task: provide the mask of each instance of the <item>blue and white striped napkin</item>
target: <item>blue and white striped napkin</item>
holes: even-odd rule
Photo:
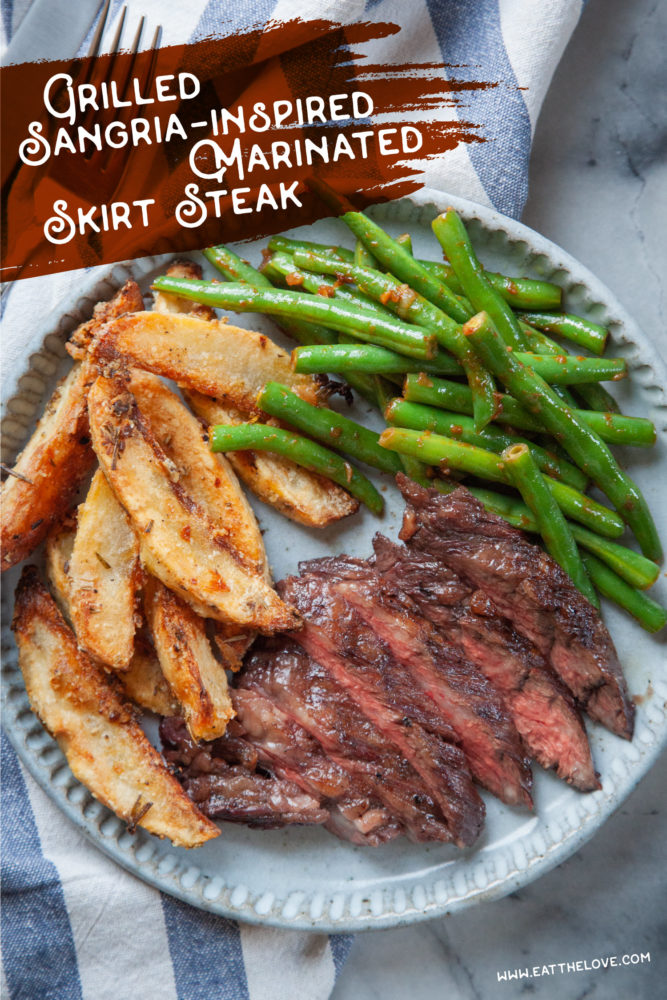
[[[2,996],[17,1000],[135,1000],[323,1000],[330,994],[352,939],[245,926],[212,916],[162,895],[115,865],[80,835],[26,773],[4,735],[2,742],[3,821],[2,826]],[[402,25],[401,34],[374,44],[372,61],[432,61],[456,65],[457,77],[498,79],[509,86],[470,94],[469,119],[484,123],[490,142],[464,146],[425,166],[424,183],[488,205],[518,218],[526,198],[529,154],[536,121],[550,79],[582,10],[583,0],[414,0],[217,0],[128,0],[130,38],[141,15],[146,15],[149,38],[155,25],[162,24],[164,45],[293,17],[393,21]],[[14,62],[64,55],[77,48],[100,0],[89,0],[90,13],[83,17],[86,0],[33,0],[1,0],[6,60]],[[18,281],[3,298],[3,349],[6,371],[38,345],[31,346],[25,316],[35,329],[82,280],[81,271]],[[76,6],[77,22],[62,15],[45,29],[45,16],[59,7],[66,13]],[[124,0],[114,0],[107,38],[111,37]],[[63,37],[69,26],[80,34]]]

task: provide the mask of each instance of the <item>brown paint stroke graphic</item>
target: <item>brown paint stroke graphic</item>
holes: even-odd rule
[[[433,159],[463,143],[485,142],[483,125],[465,120],[466,93],[498,85],[494,81],[465,82],[445,76],[446,67],[432,63],[383,66],[366,61],[363,45],[401,31],[398,25],[361,23],[345,26],[325,21],[271,23],[265,30],[164,48],[157,53],[121,54],[112,64],[110,56],[64,62],[44,62],[7,67],[2,70],[2,280],[8,280],[167,252],[187,251],[215,243],[250,240],[313,222],[330,213],[304,182],[315,173],[360,207],[379,200],[398,198],[422,186],[417,161]],[[358,91],[369,94],[375,110],[367,119],[299,125],[293,121],[258,132],[240,132],[232,126],[228,135],[216,139],[227,152],[237,137],[244,163],[254,145],[260,165],[243,180],[234,165],[227,168],[222,184],[196,177],[189,158],[193,145],[203,139],[213,139],[212,109],[244,110],[247,122],[254,104],[347,94]],[[53,74],[70,74],[75,88],[89,84],[88,95],[114,83],[120,96],[130,99],[136,78],[141,99],[155,96],[154,81],[159,77],[177,77],[182,71],[196,76],[202,88],[195,98],[77,112],[74,122],[55,118],[44,109],[43,90]],[[25,165],[18,160],[18,149],[28,136],[28,123],[37,121],[51,144],[61,128],[76,138],[79,128],[110,127],[116,137],[131,118],[147,118],[149,136],[164,132],[174,114],[186,129],[187,138],[175,133],[169,140],[83,153],[64,150],[41,165]],[[361,150],[360,132],[373,132],[366,140],[372,155],[323,163],[316,156],[314,165],[280,162],[276,169],[261,167],[261,155],[270,156],[274,143],[329,142],[331,148],[342,134],[354,150]],[[79,208],[101,231],[89,227],[57,246],[45,239],[44,224],[54,216],[54,204],[65,202],[64,214],[76,220]],[[270,191],[280,205],[280,191],[293,186],[298,205],[287,197],[285,207],[235,214],[231,189],[246,187],[245,204],[252,206],[260,192],[267,201]],[[423,144],[419,151],[379,155],[378,132],[390,128],[397,130],[388,137],[391,149],[407,125],[420,132]],[[197,156],[197,167],[210,172],[215,164],[210,147]],[[68,93],[62,85],[51,90],[56,108],[66,109]],[[198,218],[197,196],[207,207],[204,224],[189,229],[184,223]],[[455,120],[435,122],[432,113],[445,108],[457,109]],[[177,208],[194,192],[192,216]],[[228,194],[204,199],[203,192],[225,189]],[[167,94],[176,90],[175,81],[167,81]],[[124,204],[133,228],[126,228]]]

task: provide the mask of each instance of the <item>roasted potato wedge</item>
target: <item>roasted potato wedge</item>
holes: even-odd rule
[[[341,487],[327,479],[312,472],[283,457],[266,452],[238,451],[226,456],[240,479],[261,500],[273,506],[290,519],[309,526],[322,527],[356,512],[360,503]],[[191,408],[206,425],[243,423],[248,419],[247,415],[232,407],[197,392],[185,390],[185,397]]]
[[[156,652],[152,645],[141,636],[136,636],[133,656],[128,669],[119,675],[119,680],[128,698],[142,708],[164,717],[179,714],[180,708],[164,675]]]
[[[66,510],[94,463],[94,456],[90,443],[86,402],[87,393],[97,374],[92,365],[77,363],[56,389],[28,444],[17,458],[13,473],[2,486],[0,522],[1,528],[2,570],[8,569],[28,556],[41,542]],[[85,359],[88,345],[104,324],[130,311],[143,308],[143,299],[136,283],[129,280],[109,302],[99,303],[95,308],[93,318],[76,330],[68,347],[75,357]]]
[[[180,704],[188,729],[195,740],[212,740],[222,735],[230,718],[234,715],[224,667],[215,659],[206,634],[206,622],[183,601],[157,580],[148,579],[144,597],[144,612],[162,671],[174,696]]]
[[[76,533],[76,514],[67,517],[63,524],[53,529],[47,538],[45,547],[46,555],[46,572],[51,592],[65,620],[71,625],[70,595],[69,588],[69,563],[74,545],[74,541]]]
[[[163,292],[157,291],[154,296],[154,311],[161,313],[187,314],[208,321],[216,319],[216,313],[211,307]],[[203,271],[200,265],[192,261],[186,259],[174,261],[165,271],[168,276],[190,279],[201,279]]]
[[[273,380],[287,385],[305,399],[317,403],[317,382],[310,376],[297,374],[292,371],[289,354],[281,349],[267,337],[217,320],[210,321],[184,314],[144,312],[121,317],[106,326],[90,349],[101,366],[122,363],[129,368],[138,367],[173,380],[178,384],[219,399],[249,414],[262,412],[256,406],[256,397],[267,382]]]
[[[140,707],[162,716],[173,715],[179,713],[179,707],[162,672],[155,650],[142,634],[135,636],[132,659],[127,669],[117,675],[120,683],[128,698]],[[71,518],[48,536],[46,544],[46,569],[51,592],[65,620],[71,625],[69,588],[69,564],[76,531],[76,518]]]
[[[95,306],[92,318],[78,327],[71,336],[65,347],[72,357],[78,360],[84,360],[90,344],[103,325],[127,313],[143,310],[144,306],[143,298],[137,283],[130,279],[109,301],[99,303]]]
[[[231,466],[225,457],[211,453],[202,425],[191,414],[180,399],[157,377],[148,373],[135,370],[132,374],[130,389],[143,416],[147,421],[159,444],[177,471],[179,486],[213,518],[219,521],[229,535],[234,548],[245,562],[269,579],[268,563],[261,533],[254,514]]]
[[[52,525],[61,518],[94,464],[95,458],[90,442],[86,404],[87,394],[97,373],[87,364],[76,364],[69,374],[57,387],[29,442],[17,458],[13,472],[2,485],[0,500],[2,567],[4,571],[27,557],[47,535]]]
[[[78,508],[77,528],[68,568],[70,617],[80,648],[101,663],[116,670],[126,670],[130,665],[134,646],[136,598],[142,575],[139,559],[139,542],[127,515],[117,500],[102,471],[98,468],[90,485],[85,501]]]
[[[241,550],[237,543],[238,525],[230,521],[227,508],[204,508],[202,500],[221,493],[222,475],[219,464],[210,469],[211,454],[201,431],[192,438],[193,449],[188,456],[188,472],[184,473],[164,450],[129,389],[129,380],[99,377],[88,396],[93,443],[101,465],[116,496],[129,515],[140,540],[142,562],[150,572],[192,606],[202,616],[257,629],[267,633],[294,628],[300,623],[298,613],[283,603],[266,579],[264,566]],[[183,406],[183,421],[197,422]]]
[[[196,847],[219,835],[219,829],[200,813],[171,774],[158,752],[151,746],[136,720],[132,709],[122,698],[117,683],[77,647],[76,640],[38,576],[35,567],[26,567],[18,585],[13,626],[19,653],[19,660],[32,708],[60,746],[74,775],[100,800],[131,826],[139,825],[160,837],[167,837],[177,846]]]

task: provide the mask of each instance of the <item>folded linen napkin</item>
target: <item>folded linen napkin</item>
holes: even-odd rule
[[[3,821],[2,994],[14,1000],[50,998],[173,1000],[324,1000],[330,993],[352,942],[350,938],[259,928],[214,917],[157,892],[115,865],[82,837],[29,776],[4,735],[2,742]],[[480,74],[512,85],[470,95],[470,120],[483,122],[490,142],[460,148],[425,165],[424,183],[484,203],[516,218],[525,202],[531,140],[544,93],[582,9],[581,0],[415,0],[407,6],[402,0],[194,0],[129,0],[126,37],[131,37],[140,16],[145,14],[150,34],[157,23],[163,26],[163,44],[178,43],[291,17],[394,21],[402,26],[401,34],[374,44],[373,61],[413,60],[456,65],[458,78]],[[31,316],[30,329],[39,329],[48,315],[60,316],[62,305],[90,274],[77,271],[15,282],[3,295],[3,395],[12,389],[25,358],[38,347],[24,319]],[[68,53],[68,19],[42,16],[58,7],[71,8],[64,0],[2,0],[2,19],[8,63]],[[70,48],[86,51],[87,40],[80,37],[99,3],[91,0],[88,19],[78,16]],[[111,39],[123,2],[114,0],[105,39]]]

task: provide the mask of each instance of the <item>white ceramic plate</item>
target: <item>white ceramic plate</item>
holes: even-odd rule
[[[68,817],[114,860],[157,888],[214,913],[256,923],[336,932],[394,926],[440,915],[507,894],[551,869],[587,841],[633,788],[658,755],[667,738],[665,646],[611,606],[603,609],[638,707],[635,736],[631,745],[594,726],[588,726],[594,758],[602,780],[602,790],[583,796],[535,766],[535,815],[507,807],[486,794],[487,824],[476,847],[463,851],[442,844],[415,846],[402,839],[376,849],[354,847],[315,827],[265,832],[225,823],[221,837],[193,853],[175,848],[141,831],[132,835],[73,778],[61,754],[29,709],[8,626],[3,628],[3,680],[4,722],[11,740],[27,768]],[[523,273],[558,281],[565,289],[569,308],[611,327],[612,353],[627,357],[632,376],[617,388],[625,411],[652,418],[661,430],[656,448],[625,455],[657,519],[662,538],[667,540],[666,467],[667,371],[651,345],[604,286],[564,251],[525,227],[486,208],[432,191],[423,191],[411,198],[377,207],[370,212],[394,234],[411,231],[417,256],[439,257],[429,222],[451,203],[464,215],[484,262],[508,273]],[[369,554],[371,536],[378,528],[395,537],[403,508],[395,487],[385,479],[387,512],[381,521],[366,513],[321,533],[296,526],[260,503],[255,505],[276,579],[295,570],[298,560],[334,552]],[[25,359],[25,374],[10,390],[3,430],[9,455],[23,444],[57,376],[64,369],[62,343],[51,335],[37,354]],[[153,258],[92,272],[89,286],[62,307],[61,337],[131,272],[146,289],[152,276],[163,269],[165,258]],[[298,234],[325,242],[346,241],[345,226],[327,219]],[[3,611],[7,624],[16,570],[5,579]],[[276,333],[269,321],[246,315],[240,322]],[[378,419],[362,404],[356,414],[370,424]],[[258,263],[259,247],[244,246],[241,253]],[[663,578],[654,591],[664,603],[667,589]]]

